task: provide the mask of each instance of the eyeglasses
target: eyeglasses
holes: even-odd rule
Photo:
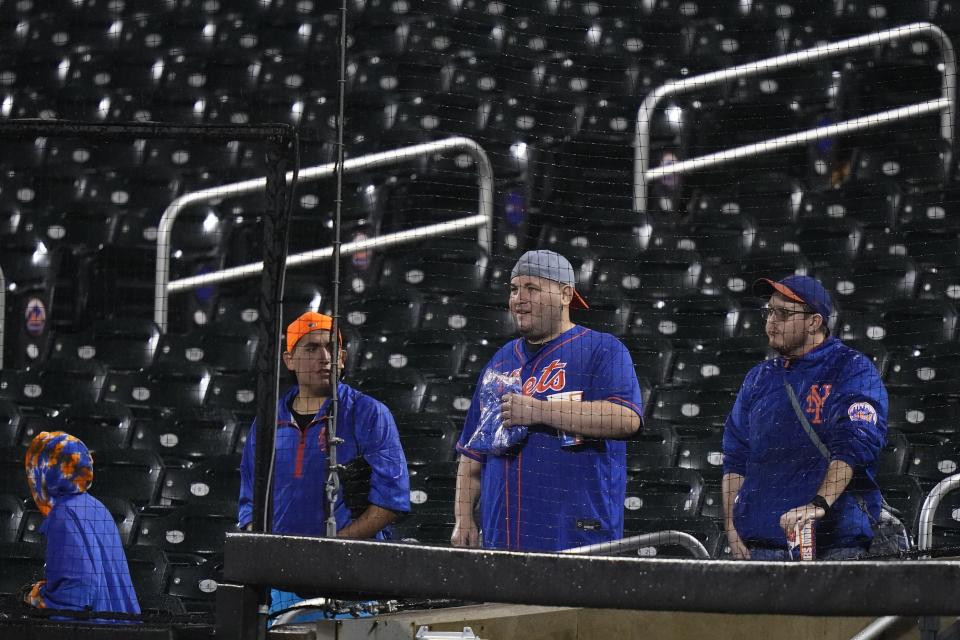
[[[761,316],[764,321],[767,321],[772,315],[778,322],[785,322],[795,315],[817,315],[817,311],[799,310],[794,310],[777,307],[766,306],[761,308]]]

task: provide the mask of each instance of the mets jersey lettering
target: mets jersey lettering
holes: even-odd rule
[[[535,375],[530,376],[524,383],[522,388],[524,395],[542,394],[548,391],[552,391],[561,392],[566,386],[566,375],[565,370],[567,363],[554,358],[542,371],[539,376]],[[510,374],[515,377],[521,377],[521,369],[517,368]]]

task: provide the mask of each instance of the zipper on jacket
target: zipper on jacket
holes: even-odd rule
[[[295,466],[293,474],[295,478],[301,478],[303,473],[303,461],[306,444],[306,431],[297,427],[300,432],[300,437],[297,452]]]

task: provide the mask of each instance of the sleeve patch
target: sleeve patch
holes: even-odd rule
[[[850,405],[848,409],[848,417],[853,421],[870,422],[868,423],[876,424],[878,419],[876,410],[869,402],[857,402]]]

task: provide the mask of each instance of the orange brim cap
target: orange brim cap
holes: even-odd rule
[[[332,331],[333,325],[333,317],[312,311],[308,311],[301,315],[288,326],[287,331],[287,351],[292,352],[301,338],[309,333],[325,330]],[[339,345],[342,350],[343,344],[342,333],[338,332]]]

